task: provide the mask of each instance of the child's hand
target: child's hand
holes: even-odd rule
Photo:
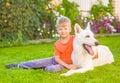
[[[76,66],[72,64],[68,64],[67,68],[70,69],[74,70],[78,68]]]

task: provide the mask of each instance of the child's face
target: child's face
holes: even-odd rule
[[[66,38],[70,35],[71,29],[70,23],[61,23],[63,24],[59,24],[61,25],[57,27],[57,31],[61,38]]]

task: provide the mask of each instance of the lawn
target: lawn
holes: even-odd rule
[[[5,66],[6,64],[11,63],[18,63],[24,61],[32,60],[33,59],[49,57],[53,56],[54,47],[53,49],[54,42],[49,43],[31,44],[33,45],[20,46],[8,47],[0,48],[0,83],[120,83],[120,36],[109,36],[105,37],[97,37],[101,44],[106,45],[110,48],[114,56],[115,62],[111,64],[103,65],[105,66],[95,67],[96,68],[92,71],[89,71],[83,74],[75,74],[71,76],[67,77],[64,77],[60,76],[60,74],[66,72],[67,70],[68,69],[55,73],[48,72],[41,69],[34,70],[32,69],[24,69],[20,68],[6,69]]]

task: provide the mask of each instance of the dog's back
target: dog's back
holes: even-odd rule
[[[113,62],[114,62],[113,54],[112,54],[110,50],[107,46],[99,45],[96,47],[95,48],[97,49],[99,57],[98,55],[98,59],[95,59],[93,60],[94,66],[101,66],[105,64],[109,64]]]

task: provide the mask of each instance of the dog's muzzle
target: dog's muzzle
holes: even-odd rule
[[[95,46],[99,45],[99,42],[95,42]]]
[[[84,49],[88,52],[91,56],[94,55],[94,50],[93,52],[92,46],[85,44],[83,44]]]

